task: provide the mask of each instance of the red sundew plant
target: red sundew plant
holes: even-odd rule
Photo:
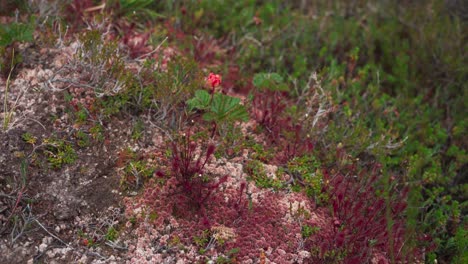
[[[295,157],[302,156],[312,152],[314,148],[314,142],[308,136],[304,135],[303,127],[301,125],[297,124],[293,126],[289,123],[282,126],[281,135],[284,136],[278,144],[282,150],[277,152],[274,158],[274,161],[279,164],[286,164],[287,162]]]
[[[278,140],[281,133],[282,126],[289,122],[282,117],[284,111],[286,107],[285,99],[282,92],[276,91],[263,91],[255,93],[253,98],[252,105],[254,119],[256,120],[266,129],[268,137],[270,138],[272,142],[276,142]]]
[[[312,140],[305,135],[302,125],[298,124],[293,124],[292,118],[285,115],[285,110],[287,106],[287,98],[282,92],[276,91],[265,91],[255,93],[252,103],[254,117],[265,130],[270,144],[276,146],[280,149],[274,159],[275,163],[284,164],[292,158],[306,154],[313,150],[314,145]]]
[[[218,50],[220,49],[216,47],[216,40],[212,39],[206,39],[208,40],[200,39],[193,39],[194,55],[195,60],[201,64],[210,64],[216,57],[216,52],[217,48]]]
[[[148,42],[152,33],[153,32],[138,33],[135,28],[135,24],[133,23],[129,26],[124,27],[120,30],[125,33],[124,34],[121,40],[122,42],[128,49],[129,54],[131,58],[137,58],[151,52],[151,50],[148,45]]]
[[[172,143],[172,151],[170,164],[171,174],[176,180],[176,189],[173,194],[180,201],[179,205],[180,209],[188,205],[189,207],[193,206],[197,209],[204,209],[204,206],[210,196],[222,183],[226,181],[227,176],[222,177],[218,182],[212,183],[210,178],[208,178],[204,171],[205,166],[209,161],[213,155],[216,147],[212,144],[208,145],[205,152],[201,152],[201,148],[199,148],[196,141],[191,139],[190,131],[186,134],[182,135],[181,139],[177,140]],[[159,177],[164,175],[160,172],[158,172]]]
[[[323,189],[329,196],[329,202],[332,206],[331,211],[334,218],[330,218],[330,224],[333,228],[331,232],[322,232],[310,237],[309,245],[315,261],[339,261],[343,263],[369,263],[376,253],[385,255],[385,259],[392,261],[410,261],[408,252],[404,251],[405,240],[404,211],[406,207],[405,201],[407,190],[399,191],[390,187],[387,191],[393,193],[387,197],[383,196],[384,188],[378,188],[378,172],[381,166],[375,165],[371,171],[363,170],[358,173],[352,169],[347,176],[339,173],[335,175],[329,175],[327,171],[323,172],[326,183]]]
[[[71,23],[71,30],[76,30],[80,26],[84,24],[87,18],[87,16],[92,16],[92,12],[86,11],[88,10],[94,6],[94,4],[92,0],[73,0],[70,4],[66,6],[66,14],[65,16],[67,20]]]

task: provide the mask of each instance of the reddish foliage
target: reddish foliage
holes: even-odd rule
[[[273,162],[280,164],[284,164],[293,157],[300,156],[309,153],[313,150],[314,143],[304,134],[303,127],[299,124],[295,124],[290,117],[286,116],[284,112],[287,106],[288,99],[285,93],[276,91],[255,92],[252,104],[254,117],[266,131],[267,137],[269,141],[268,144],[273,145],[279,148]]]
[[[216,45],[216,40],[213,39],[203,40],[193,38],[193,46],[194,50],[193,51],[195,60],[201,64],[209,64],[213,62],[215,60],[216,56],[216,50],[219,49]]]
[[[252,87],[247,87],[244,85],[238,85],[244,82],[242,75],[238,66],[234,65],[229,65],[228,70],[229,71],[225,74],[225,78],[223,80],[223,88],[224,88],[223,92],[227,93],[231,92],[235,92],[246,95],[251,88]]]
[[[174,205],[180,209],[180,201],[173,198],[174,189],[177,189],[177,181],[173,177],[162,187],[153,186],[147,189],[145,195],[145,203],[151,206],[153,211],[157,212],[158,218],[154,220],[157,227],[163,229],[172,217],[176,217],[179,227],[171,232],[171,236],[178,236],[184,243],[193,244],[193,238],[213,226],[220,225],[233,229],[236,235],[235,239],[227,241],[223,244],[216,243],[217,252],[228,252],[236,247],[239,251],[236,255],[236,260],[241,262],[251,259],[256,263],[261,259],[263,251],[271,250],[267,258],[278,263],[291,263],[297,250],[298,242],[296,235],[301,233],[300,225],[296,222],[285,221],[284,217],[287,212],[287,208],[282,207],[280,201],[282,195],[273,193],[266,193],[259,197],[257,202],[253,202],[246,198],[246,184],[242,182],[239,189],[231,188],[222,188],[223,195],[219,192],[210,196],[210,202],[206,203],[203,214],[190,213],[190,217],[180,217],[180,211],[174,212]],[[281,255],[281,250],[287,253]]]
[[[129,54],[131,58],[137,58],[143,55],[150,53],[151,49],[149,48],[148,41],[153,31],[142,33],[137,32],[135,28],[135,24],[133,23],[130,25],[122,28],[121,30],[124,34],[121,41],[128,49]]]
[[[168,33],[168,36],[172,39],[181,41],[185,40],[185,39],[187,35],[181,30],[179,26],[174,25],[169,21],[171,20],[167,20],[164,24]]]
[[[283,113],[287,105],[284,100],[285,96],[282,92],[276,91],[265,91],[261,92],[255,92],[252,103],[254,119],[258,122],[267,130],[267,134],[269,138],[272,142],[277,142],[281,134],[282,126],[288,123],[288,120],[283,117]]]
[[[283,130],[282,133],[283,137],[280,143],[281,151],[279,151],[275,157],[275,161],[279,164],[286,164],[290,160],[295,157],[303,156],[309,153],[314,149],[314,145],[313,141],[304,134],[303,127],[298,124],[294,125],[288,124],[288,126],[282,126]],[[285,130],[286,130],[289,129],[288,134]]]
[[[377,164],[371,171],[364,170],[357,172],[351,169],[348,176],[339,173],[332,176],[325,171],[324,178],[327,183],[323,189],[330,197],[333,218],[330,218],[330,225],[334,228],[329,232],[320,232],[316,235],[311,237],[309,246],[316,249],[315,261],[334,260],[341,260],[345,263],[369,263],[376,252],[385,254],[386,259],[400,261],[407,257],[403,251],[405,235],[405,230],[403,214],[406,207],[405,199],[407,191],[387,190],[393,192],[388,201],[378,192],[383,192],[384,188],[376,188],[379,168]]]
[[[66,20],[71,23],[71,27],[70,27],[72,31],[78,29],[80,26],[84,25],[87,18],[87,16],[91,16],[93,12],[87,12],[86,10],[94,6],[94,4],[92,0],[73,0],[66,8]]]
[[[187,205],[188,199],[200,199],[200,195],[189,196],[175,194],[179,190],[193,191],[180,183],[186,181],[202,170],[209,155],[204,154],[202,158],[193,159],[193,153],[196,148],[187,141],[185,147],[177,147],[177,151],[173,158],[173,169],[177,168],[175,177],[170,179],[164,187],[146,191],[150,194],[147,201],[159,215],[158,224],[164,226],[164,222],[172,216],[178,217],[180,227],[176,233],[186,243],[192,243],[193,237],[214,225],[221,225],[235,229],[236,239],[217,246],[217,251],[225,252],[238,247],[237,260],[244,261],[251,259],[255,262],[261,261],[262,251],[272,250],[268,253],[268,258],[279,263],[292,262],[298,249],[304,245],[306,250],[312,253],[312,259],[307,259],[312,263],[327,263],[335,261],[342,263],[368,263],[374,260],[387,262],[390,260],[411,262],[416,253],[404,249],[405,230],[403,215],[406,205],[406,190],[398,192],[393,187],[387,191],[392,191],[388,201],[381,194],[384,189],[377,187],[380,167],[376,166],[369,170],[357,170],[355,166],[347,166],[348,173],[356,177],[349,177],[339,173],[330,175],[324,170],[324,179],[326,183],[322,191],[329,195],[330,213],[331,217],[324,215],[318,218],[321,209],[313,213],[317,216],[297,222],[291,222],[284,219],[287,209],[280,202],[281,194],[265,193],[260,195],[257,202],[252,202],[246,183],[241,183],[238,189],[232,188],[223,188],[221,192],[215,194],[214,190],[221,188],[221,182],[228,181],[228,177],[208,187],[211,191],[204,192],[209,198],[209,203],[205,200],[201,214],[196,214]],[[296,234],[301,234],[301,227],[305,224],[321,228],[302,242]],[[184,212],[191,216],[181,218]],[[207,149],[206,153],[212,152]]]
[[[298,246],[298,242],[295,235],[300,233],[300,226],[296,223],[291,223],[283,219],[286,213],[284,208],[278,207],[280,195],[272,193],[268,193],[257,203],[252,205],[250,209],[246,208],[239,220],[233,223],[239,238],[233,243],[226,245],[229,248],[240,248],[239,260],[253,259],[255,263],[260,260],[262,250],[266,252],[270,246],[273,250],[272,255],[268,257],[271,261],[287,263],[292,261],[290,253],[295,253]],[[288,253],[284,257],[279,254],[280,249]]]
[[[223,183],[227,180],[227,176],[222,177],[217,183],[211,183],[211,181],[204,178],[204,170],[205,166],[209,161],[215,151],[215,147],[212,143],[208,145],[205,152],[198,155],[196,159],[198,147],[197,142],[191,139],[190,130],[188,133],[182,136],[180,140],[174,141],[172,144],[172,155],[170,163],[171,173],[175,180],[175,189],[172,195],[174,195],[178,202],[178,210],[187,206],[203,210],[205,204],[212,193]],[[161,171],[156,174],[161,175]],[[187,211],[188,210],[183,210],[180,212]]]

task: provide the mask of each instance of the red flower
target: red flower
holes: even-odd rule
[[[207,79],[207,82],[213,89],[221,84],[221,76],[217,74],[211,73],[210,73]]]
[[[263,20],[262,22],[262,19],[255,15],[253,18],[253,21],[255,25],[259,25],[262,24]]]

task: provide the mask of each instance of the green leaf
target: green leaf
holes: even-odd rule
[[[33,41],[33,27],[31,24],[11,23],[13,24],[5,25],[0,25],[0,46],[6,46],[16,41],[23,42],[28,42]]]
[[[152,0],[121,0],[119,1],[120,5],[119,6],[120,14],[129,17],[137,17],[141,19],[146,19],[150,18],[153,19],[159,17],[163,17],[162,15],[152,10],[151,9],[151,5],[152,5],[154,1]]]
[[[195,97],[187,101],[187,105],[188,105],[190,111],[194,110],[195,109],[202,110],[206,110],[209,108],[210,102],[210,96],[208,92],[204,90],[197,90],[195,93]]]
[[[247,121],[249,116],[244,106],[240,104],[240,99],[222,94],[215,94],[213,100],[210,111],[204,114],[203,117],[206,121],[213,121],[217,122],[230,121],[234,121],[238,120]]]
[[[254,86],[258,88],[265,89],[269,89],[273,91],[287,91],[288,89],[287,85],[285,84],[283,79],[279,74],[275,73],[259,73],[254,75],[253,82]]]

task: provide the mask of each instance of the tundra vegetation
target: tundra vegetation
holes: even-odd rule
[[[8,0],[0,2],[0,116],[2,123],[0,139],[0,262],[119,263],[302,263],[468,263],[467,218],[468,170],[467,67],[467,4],[462,1],[315,1],[202,0],[198,1],[72,0]]]

